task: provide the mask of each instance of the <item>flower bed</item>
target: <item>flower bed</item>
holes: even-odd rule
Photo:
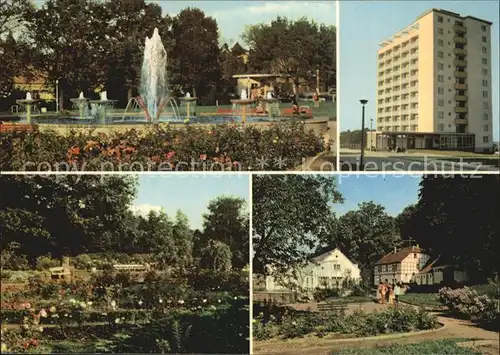
[[[444,287],[439,290],[439,298],[443,305],[445,305],[451,311],[453,315],[495,327],[497,329],[499,328],[500,314],[500,307],[499,300],[490,298],[489,296],[484,294],[480,295],[477,291],[467,287],[455,289]]]
[[[156,125],[139,130],[133,129],[124,132],[114,131],[108,134],[91,131],[72,131],[68,136],[49,131],[21,132],[7,132],[0,135],[0,169],[5,171],[34,170],[47,170],[122,171],[192,171],[287,170],[301,164],[303,159],[317,154],[325,149],[323,139],[310,130],[306,129],[305,123],[277,123],[264,128],[258,128],[253,126],[217,125],[206,127],[187,126],[183,128],[164,124]]]
[[[383,311],[371,313],[366,313],[359,311],[349,315],[326,313],[302,312],[279,312],[275,315],[262,312],[254,319],[253,335],[256,340],[264,340],[274,338],[288,339],[300,337],[311,334],[321,337],[335,334],[341,336],[372,336],[389,333],[399,333],[438,328],[437,317],[422,310],[404,306],[398,306],[389,308]]]

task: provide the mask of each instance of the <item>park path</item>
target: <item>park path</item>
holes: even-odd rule
[[[332,351],[350,348],[373,348],[381,346],[387,346],[395,344],[407,344],[416,343],[428,340],[440,340],[448,338],[461,338],[478,339],[478,341],[464,343],[463,346],[473,347],[490,355],[496,355],[500,354],[499,345],[499,333],[482,329],[477,327],[469,321],[446,317],[438,316],[438,321],[445,326],[434,331],[424,332],[416,332],[416,334],[403,336],[393,335],[385,335],[361,339],[342,339],[344,340],[319,338],[314,336],[303,338],[284,341],[266,341],[253,343],[253,354],[315,355],[328,354]],[[364,303],[355,305],[349,305],[349,312],[360,307],[366,312],[371,312],[382,309],[387,306],[372,303]]]

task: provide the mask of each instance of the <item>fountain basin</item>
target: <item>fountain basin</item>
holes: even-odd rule
[[[258,100],[252,99],[232,99],[230,100],[232,104],[243,105],[247,104],[246,105],[255,103]]]

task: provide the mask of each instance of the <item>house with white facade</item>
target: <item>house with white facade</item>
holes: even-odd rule
[[[378,285],[380,281],[381,283],[386,281],[392,284],[401,283],[406,284],[410,283],[413,277],[420,272],[429,261],[430,255],[426,253],[417,245],[400,249],[394,248],[393,252],[383,256],[375,265],[374,270],[374,285]]]
[[[358,282],[361,278],[359,267],[345,256],[338,248],[322,254],[311,259],[307,265],[298,270],[295,276],[291,276],[284,279],[279,280],[272,276],[266,277],[265,286],[266,291],[286,291],[290,289],[290,285],[301,288],[302,290],[313,291],[318,288],[337,288],[341,287],[343,281],[349,279]]]
[[[439,257],[434,260],[430,262],[417,274],[413,278],[411,282],[417,285],[441,285],[439,284],[449,285],[459,283],[463,283],[468,281],[468,277],[467,273],[456,266],[445,263],[442,262]]]

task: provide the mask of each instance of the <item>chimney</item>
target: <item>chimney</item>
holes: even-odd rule
[[[416,248],[419,249],[419,244],[418,245],[417,243]]]
[[[394,249],[394,255],[397,251],[397,248],[395,246]]]

